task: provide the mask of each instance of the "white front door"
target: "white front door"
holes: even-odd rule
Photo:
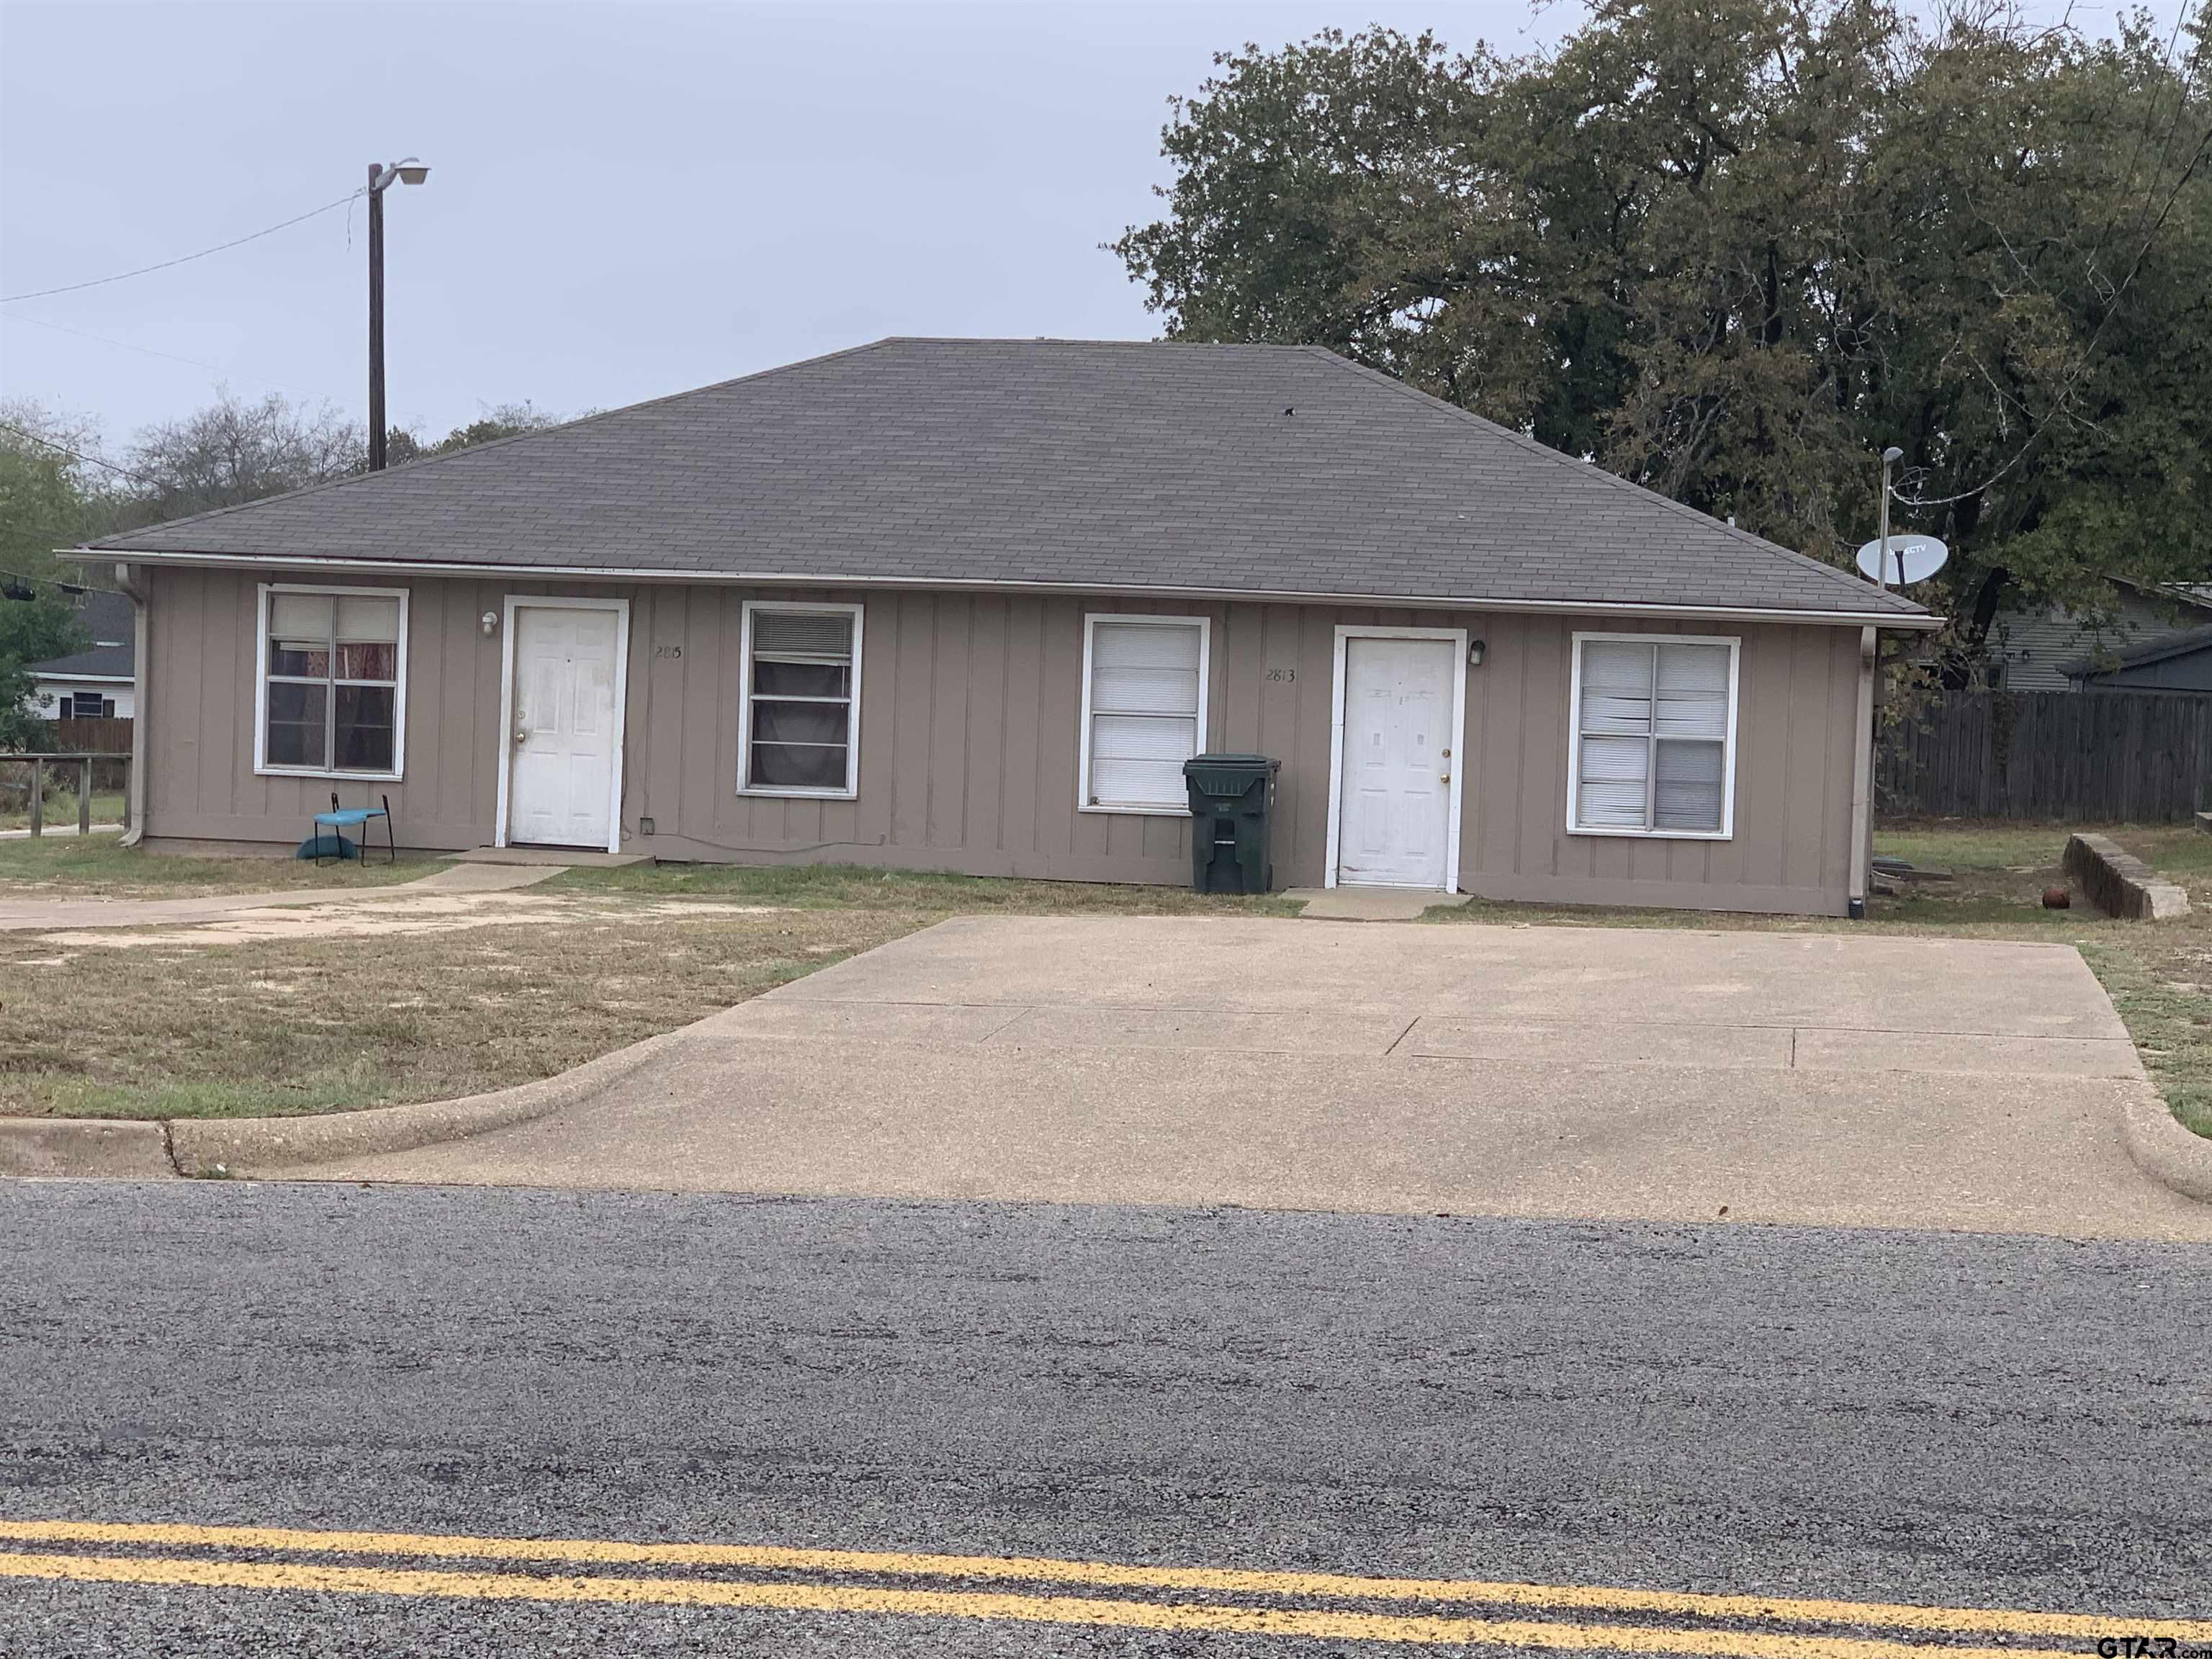
[[[601,848],[610,845],[619,728],[618,683],[622,616],[615,608],[542,605],[517,600],[514,609],[512,718],[507,838],[508,842]]]
[[[1442,889],[1447,881],[1454,739],[1460,647],[1450,639],[1369,637],[1346,637],[1337,880],[1341,884]]]

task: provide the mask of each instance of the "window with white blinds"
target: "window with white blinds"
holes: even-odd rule
[[[1084,810],[1183,813],[1188,810],[1182,763],[1200,751],[1204,743],[1210,626],[1206,618],[1093,616],[1086,617],[1079,805]]]
[[[400,776],[404,727],[404,668],[408,595],[403,589],[315,588],[270,585],[261,587],[257,681],[256,771],[384,780]]]
[[[850,798],[857,793],[862,606],[814,605],[754,601],[746,603],[740,718],[739,793]]]
[[[1569,827],[1582,833],[1721,838],[1732,834],[1732,787],[1737,647],[1735,641],[1646,635],[1577,635],[1575,640]]]

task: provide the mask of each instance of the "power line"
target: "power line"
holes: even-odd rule
[[[0,304],[10,304],[21,301],[77,291],[118,282],[189,263],[264,237],[348,204],[368,192],[360,188],[337,200],[249,234],[198,252],[104,277],[14,295],[0,296]]]
[[[158,481],[95,456],[89,455],[9,422],[0,421],[0,429],[72,458],[82,463],[99,467],[151,488],[161,488]]]
[[[27,324],[118,348],[258,382],[304,395],[319,397],[337,402],[327,392],[305,387],[218,364],[155,349],[20,313],[0,313],[0,321]]]
[[[0,578],[52,586],[70,593],[117,593],[121,590],[100,586],[95,583],[82,580],[74,581],[12,569],[0,568]]]
[[[1918,508],[1951,506],[1985,493],[2021,465],[2051,424],[2066,410],[2074,389],[2092,367],[2090,358],[2106,325],[2116,313],[2183,191],[2212,149],[2212,126],[2209,126],[2179,174],[2173,188],[2081,349],[2081,363],[2066,377],[2051,406],[2008,459],[1972,488],[1942,497],[1909,496],[1893,485],[1889,495],[1903,506]],[[2135,220],[2137,232],[2149,218],[2158,182],[2173,141],[2189,114],[2191,103],[2185,82],[2180,88],[2176,109],[2147,186],[2142,209]],[[2148,88],[2145,121],[2130,156],[2122,185],[2132,185],[2136,167],[2156,121],[2159,87],[2155,82]],[[2122,189],[2082,264],[2084,270],[2094,284],[2097,259],[2124,211]],[[2173,53],[2191,13],[2190,0],[2183,0],[2173,30],[2160,56],[2160,68],[2167,80],[2174,77]],[[2112,107],[2117,107],[2124,90],[2116,90]]]
[[[2094,283],[2097,260],[2124,213],[2125,187],[2133,184],[2136,165],[2156,121],[2159,88],[2154,84],[2147,91],[2145,119],[2122,180],[2122,190],[2115,194],[2112,210],[2082,264]],[[2176,24],[2160,56],[2160,70],[2170,78],[2174,71],[2172,61],[2179,38],[2188,23],[2191,8],[2186,0],[2178,9]],[[2175,121],[2170,128],[2151,177],[2154,185],[2163,167],[2166,154],[2185,114],[2190,102],[2185,85],[2182,88]],[[2126,88],[2116,88],[2112,106],[2116,109]],[[2148,213],[2148,197],[2144,214],[2136,219],[2137,230]]]
[[[2081,362],[2060,387],[2051,406],[2009,459],[1972,489],[1942,497],[1907,496],[1893,486],[1890,495],[1900,504],[1917,508],[1949,506],[1982,494],[2003,478],[2023,461],[2047,428],[2066,410],[2074,389],[2092,368],[2091,355],[2151,250],[2184,189],[2212,150],[2212,125],[2208,125],[2128,270],[2081,349]],[[2169,131],[2167,145],[2186,112],[2185,107],[2176,117],[2176,128]],[[2143,216],[2148,217],[2150,203],[2147,198]]]

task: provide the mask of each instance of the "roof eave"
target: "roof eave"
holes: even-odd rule
[[[1944,620],[1926,611],[1744,606],[1613,601],[1539,599],[1511,597],[1218,587],[1183,585],[1022,580],[983,578],[852,576],[791,571],[708,571],[278,556],[108,547],[103,551],[134,563],[226,568],[328,569],[359,573],[530,580],[550,578],[588,581],[1084,594],[1106,593],[1255,603],[1335,604],[1559,615],[1642,616],[1655,618],[1701,618],[1877,627],[1917,632],[1939,630]]]
[[[2081,678],[2116,672],[2123,670],[2151,666],[2212,648],[2212,627],[2189,630],[2184,635],[2142,647],[2106,660],[2093,656],[2078,657],[2056,665],[2056,672],[2069,678]]]

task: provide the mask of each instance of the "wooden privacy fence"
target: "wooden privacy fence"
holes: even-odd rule
[[[1888,814],[2093,822],[2187,821],[2196,811],[2212,805],[2212,697],[2144,692],[2027,692],[1954,691],[1944,694],[1880,735],[1877,767],[1877,806]]]
[[[85,751],[127,754],[134,748],[133,721],[131,718],[70,718],[55,720],[57,748],[70,752]]]

